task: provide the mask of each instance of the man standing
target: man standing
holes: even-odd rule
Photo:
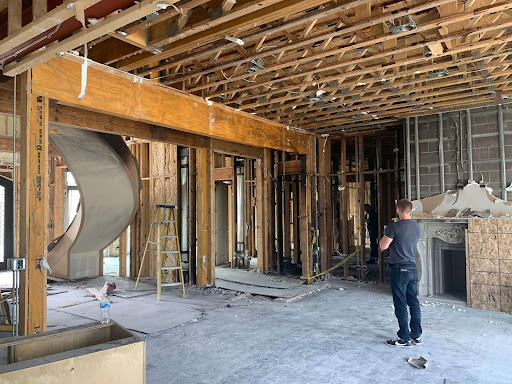
[[[389,249],[390,263],[390,281],[396,315],[399,325],[398,338],[386,342],[389,346],[410,347],[412,343],[419,345],[421,341],[422,330],[421,325],[421,313],[417,293],[418,274],[415,259],[417,245],[420,237],[420,229],[416,222],[411,220],[412,204],[408,199],[402,199],[397,202],[397,212],[399,220],[388,225],[379,245],[381,250]],[[409,323],[407,306],[409,306],[411,318]]]

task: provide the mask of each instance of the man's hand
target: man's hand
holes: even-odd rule
[[[393,240],[385,235],[381,238],[381,239],[379,243],[379,247],[381,251],[388,249]]]

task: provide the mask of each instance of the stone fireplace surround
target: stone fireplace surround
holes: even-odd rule
[[[456,250],[465,249],[465,231],[468,226],[468,220],[457,218],[453,219],[437,218],[412,218],[419,224],[421,231],[421,236],[417,247],[416,262],[418,268],[419,278],[418,294],[421,296],[434,296],[439,288],[443,283],[442,272],[442,267],[440,261],[440,250],[443,249],[449,249],[451,244]],[[435,253],[435,241],[436,237],[444,242],[441,248]]]

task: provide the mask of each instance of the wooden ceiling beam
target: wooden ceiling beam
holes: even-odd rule
[[[164,60],[178,54],[212,42],[217,40],[225,35],[250,26],[264,24],[278,19],[288,14],[304,10],[324,3],[325,0],[284,0],[271,7],[266,7],[257,11],[246,14],[224,23],[217,25],[202,32],[200,30],[195,34],[187,36],[179,41],[175,41],[165,46],[162,54],[154,56],[156,60]],[[126,63],[120,63],[120,68],[126,71],[130,71],[146,65],[150,65],[153,61],[146,57],[134,62]],[[349,9],[361,4],[369,2],[362,0],[354,0],[341,6],[341,10]]]
[[[85,97],[78,101],[76,90],[80,90],[82,58],[66,55],[35,67],[32,71],[32,93],[54,99],[62,103],[93,111],[136,120],[169,128],[242,144],[304,154],[309,152],[309,135],[297,131],[280,124],[229,108],[167,87],[160,86],[142,78],[110,69],[99,64],[91,63],[88,69],[88,82]]]
[[[20,74],[37,65],[52,59],[62,52],[66,52],[100,37],[106,34],[158,10],[158,0],[144,0],[117,14],[99,21],[98,23],[74,34],[61,42],[51,45],[40,51],[37,51],[21,59],[21,61],[11,63],[5,66],[3,73],[8,76],[12,76]],[[178,0],[167,0],[168,3],[174,3]]]
[[[5,54],[33,38],[57,26],[75,15],[75,9],[68,6],[77,0],[67,0],[61,5],[46,13],[40,13],[45,9],[42,5],[46,3],[46,0],[45,0],[34,9],[38,10],[34,13],[34,17],[38,16],[34,21],[21,28],[21,11],[18,17],[19,17],[20,29],[14,32],[12,30],[4,39],[0,41],[0,56]],[[102,0],[80,0],[86,9],[87,8],[100,2]],[[13,12],[16,8],[12,8]]]

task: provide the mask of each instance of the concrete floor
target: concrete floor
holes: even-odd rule
[[[397,383],[512,383],[512,316],[502,313],[468,309],[460,302],[440,302],[433,299],[422,299],[424,345],[407,349],[387,346],[384,341],[395,336],[397,327],[388,286],[330,279],[329,287],[297,301],[285,303],[258,296],[242,295],[216,289],[187,289],[187,299],[180,299],[178,289],[167,290],[159,303],[149,285],[143,285],[143,291],[135,293],[130,290],[134,283],[130,280],[108,277],[109,282],[115,281],[118,285],[118,296],[112,296],[112,319],[135,331],[147,341],[147,384],[178,383],[182,384],[247,383]],[[100,287],[106,278],[96,278],[78,287],[78,283],[53,284],[54,294],[48,298],[48,321],[50,329],[87,323],[99,319],[99,304],[94,299],[85,297],[85,286]],[[409,356],[426,358],[430,363],[426,371],[413,368],[406,361]]]

